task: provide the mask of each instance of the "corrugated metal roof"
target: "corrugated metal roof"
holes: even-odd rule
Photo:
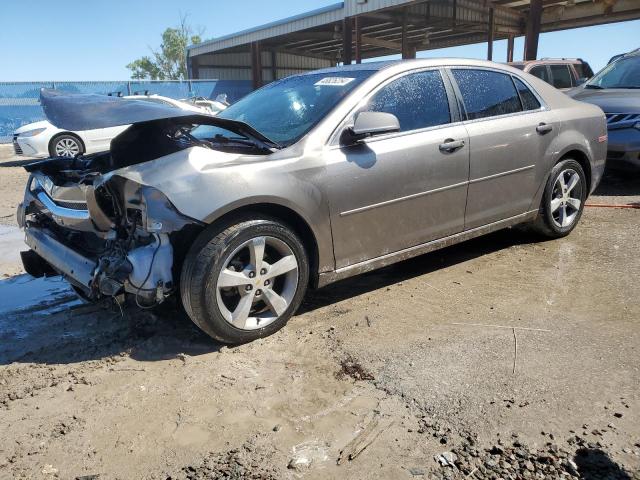
[[[363,13],[370,12],[407,3],[410,3],[414,0],[369,0],[365,1],[351,0],[346,0],[345,5],[345,16],[352,16]]]
[[[334,22],[344,18],[344,2],[340,2],[308,12],[248,29],[232,34],[212,39],[204,42],[200,44],[187,47],[190,56],[198,55],[249,43],[269,38]]]

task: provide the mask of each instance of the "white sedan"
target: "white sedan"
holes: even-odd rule
[[[22,126],[13,132],[13,145],[16,154],[36,158],[43,158],[56,156],[71,157],[86,153],[93,153],[108,150],[112,139],[126,129],[129,125],[101,129],[78,131],[64,131],[45,120]],[[142,100],[171,105],[175,107],[200,113],[212,114],[209,109],[181,101],[157,95],[132,95],[123,98]]]

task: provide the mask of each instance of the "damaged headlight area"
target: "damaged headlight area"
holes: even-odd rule
[[[23,253],[23,263],[27,272],[35,276],[62,273],[82,296],[92,300],[108,297],[125,300],[128,296],[140,307],[149,307],[161,303],[175,291],[181,260],[185,253],[180,245],[187,245],[186,237],[191,237],[202,228],[200,223],[181,214],[163,193],[152,187],[115,175],[59,169],[53,174],[45,169],[33,172],[25,194],[25,200],[18,210],[19,223],[25,230],[26,241],[32,250]]]

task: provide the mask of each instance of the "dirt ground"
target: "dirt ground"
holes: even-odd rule
[[[503,231],[309,293],[303,307],[286,328],[272,337],[236,348],[220,346],[198,331],[183,314],[109,310],[79,303],[62,282],[19,275],[14,212],[27,177],[6,148],[0,168],[0,245],[0,360],[0,478],[163,479],[248,478],[269,479],[461,478],[529,478],[640,479],[640,258],[640,210],[588,207],[576,231],[559,241],[537,242],[514,230]],[[609,175],[589,202],[600,204],[640,202],[640,175]]]

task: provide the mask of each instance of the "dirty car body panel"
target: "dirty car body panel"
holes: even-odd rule
[[[186,251],[206,229],[230,222],[236,216],[258,211],[276,217],[299,233],[312,266],[311,285],[323,285],[488,232],[535,219],[550,171],[566,155],[583,162],[590,192],[600,181],[606,155],[606,123],[601,109],[574,101],[540,80],[515,69],[487,62],[455,59],[381,63],[329,69],[291,77],[251,94],[243,105],[264,97],[274,87],[273,102],[290,101],[293,118],[256,120],[269,114],[261,104],[235,116],[243,101],[214,117],[109,97],[63,95],[44,91],[41,99],[48,118],[62,128],[100,128],[128,124],[133,125],[112,141],[110,152],[67,159],[53,158],[27,166],[31,174],[18,217],[32,252],[54,270],[64,275],[87,298],[131,296],[142,306],[155,305],[175,293]],[[538,103],[527,108],[521,92],[509,99],[514,112],[477,108],[464,98],[464,86],[454,70],[471,70],[500,75],[505,85],[522,86]],[[368,112],[385,112],[398,125],[357,137],[358,120]],[[428,116],[422,109],[428,103]]]

